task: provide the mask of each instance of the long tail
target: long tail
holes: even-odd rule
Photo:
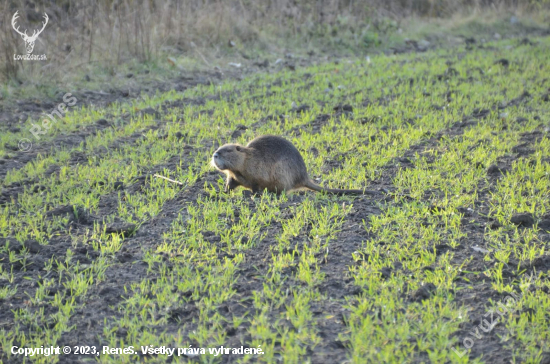
[[[311,180],[308,181],[303,187],[319,192],[324,192],[332,194],[341,195],[349,194],[360,195],[376,195],[379,193],[375,191],[352,189],[331,189],[325,188],[315,183]]]

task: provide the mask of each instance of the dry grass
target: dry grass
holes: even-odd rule
[[[75,0],[39,1],[34,5],[27,1],[20,0],[0,3],[0,70],[3,80],[27,80],[46,75],[50,79],[60,80],[76,72],[84,66],[98,63],[114,72],[117,66],[130,60],[142,62],[154,59],[163,53],[196,54],[196,50],[207,48],[218,50],[224,47],[231,40],[261,48],[269,48],[273,39],[301,39],[308,40],[346,31],[350,34],[361,35],[370,29],[383,30],[388,27],[388,19],[398,20],[413,16],[446,18],[484,8],[526,10],[548,5],[550,1],[521,0],[382,0],[357,1],[349,0],[309,0],[257,2],[250,0],[213,1],[197,0],[176,1],[166,0],[97,0],[93,1]],[[46,11],[51,19],[45,31],[38,39],[34,53],[47,53],[47,62],[26,62],[14,61],[13,54],[24,54],[23,41],[11,28],[11,16],[19,10],[21,26],[31,28],[40,26],[41,18]]]

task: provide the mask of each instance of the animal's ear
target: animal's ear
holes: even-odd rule
[[[236,150],[240,152],[241,151],[241,147],[240,146],[236,146]]]

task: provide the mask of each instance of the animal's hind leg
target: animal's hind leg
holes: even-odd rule
[[[224,192],[228,192],[236,188],[236,187],[240,186],[240,183],[238,181],[231,177],[228,177],[226,181]]]

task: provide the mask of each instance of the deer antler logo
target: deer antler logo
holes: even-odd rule
[[[23,32],[19,31],[19,27],[15,25],[18,17],[18,11],[12,16],[12,26],[16,32],[21,35],[25,43],[26,50],[29,55],[33,52],[33,49],[38,36],[44,29],[47,24],[49,19],[47,14],[44,15],[45,22],[43,22],[43,28],[38,31],[34,30],[32,35],[30,36],[27,35],[27,29]]]

